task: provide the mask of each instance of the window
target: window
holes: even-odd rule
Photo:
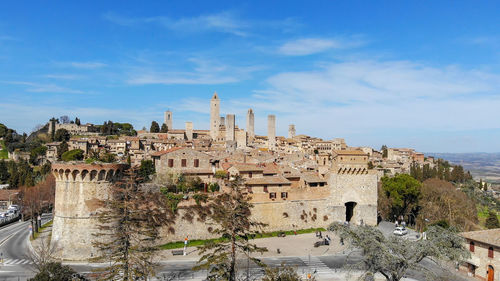
[[[172,168],[173,167],[174,161],[173,159],[168,159],[168,167]]]
[[[286,192],[281,192],[281,198],[284,199],[288,198],[288,193]]]
[[[488,250],[488,257],[490,258],[494,258],[494,252],[493,247],[489,247]]]
[[[187,160],[185,159],[181,159],[181,165],[182,167],[186,167],[187,165]]]
[[[269,192],[269,198],[271,199],[275,199],[276,197],[276,193],[275,192],[271,192],[270,194]]]
[[[253,174],[252,176],[252,172],[249,172],[248,176],[250,177],[248,178],[252,178]]]
[[[475,250],[475,245],[473,241],[471,241],[469,247],[470,252],[474,252]]]
[[[268,187],[269,186],[265,185],[264,184],[263,189],[264,192],[268,192]]]
[[[199,167],[199,159],[194,159],[194,167]]]

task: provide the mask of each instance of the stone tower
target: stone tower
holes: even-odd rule
[[[295,137],[296,131],[295,126],[294,124],[290,124],[289,127],[288,134],[288,138],[291,139]]]
[[[253,139],[255,135],[254,130],[254,113],[252,109],[249,109],[247,113],[247,123],[246,125],[247,135],[249,139]]]
[[[233,114],[227,114],[226,117],[226,141],[235,141],[235,115]]]
[[[220,120],[220,101],[216,92],[214,92],[214,94],[211,100],[210,105],[210,135],[212,139],[212,140],[216,140],[218,136],[219,132]]]
[[[96,214],[99,208],[99,200],[107,198],[110,193],[110,187],[115,181],[120,179],[126,166],[125,164],[94,164],[74,163],[53,163],[52,170],[56,180],[55,203],[55,211],[53,221],[51,244],[56,247],[56,251],[55,255],[59,258],[66,260],[86,260],[99,254],[97,249],[92,246],[92,242],[96,239],[93,234],[97,232],[97,219]]]
[[[170,111],[165,111],[164,116],[164,123],[167,127],[168,130],[172,130],[173,128],[172,112]]]
[[[185,122],[185,132],[187,140],[192,141],[193,139],[193,123],[191,122]]]
[[[273,149],[276,147],[276,119],[275,115],[268,115],[268,148],[272,150]]]

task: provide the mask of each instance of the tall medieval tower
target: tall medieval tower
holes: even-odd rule
[[[276,116],[274,115],[268,115],[268,148],[272,150],[274,150],[276,146]]]
[[[210,135],[212,139],[212,140],[216,140],[219,134],[220,120],[220,101],[216,92],[214,92],[214,94],[211,100],[210,105]]]
[[[172,130],[173,128],[172,112],[170,111],[165,111],[164,116],[164,123],[167,127],[168,130]]]
[[[246,128],[248,137],[251,141],[255,136],[254,127],[254,113],[252,109],[249,109],[247,113],[247,120]]]

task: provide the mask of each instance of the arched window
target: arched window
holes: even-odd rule
[[[469,246],[470,252],[474,252],[475,249],[475,245],[473,241],[471,241]]]
[[[494,252],[493,247],[489,247],[488,250],[488,257],[490,258],[494,258]]]

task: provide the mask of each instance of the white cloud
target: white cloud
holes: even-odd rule
[[[113,23],[125,26],[133,26],[141,24],[154,23],[171,30],[186,32],[214,31],[233,34],[239,36],[246,36],[247,34],[246,29],[250,26],[240,19],[237,15],[232,12],[225,11],[219,13],[207,15],[202,15],[195,17],[186,17],[175,19],[168,17],[161,16],[142,18],[130,18],[118,15],[110,12],[103,15],[103,18]]]
[[[360,38],[353,38],[349,39],[345,38],[341,39],[341,38],[334,39],[326,38],[303,38],[287,42],[278,48],[278,51],[280,54],[292,56],[300,56],[309,55],[326,51],[332,49],[337,49],[352,48],[360,46],[364,43]]]
[[[90,61],[88,62],[69,62],[68,65],[74,67],[74,68],[87,69],[92,69],[101,68],[106,66],[108,65],[100,62],[96,62]]]
[[[46,74],[48,75],[43,75],[43,77],[52,79],[69,80],[76,80],[82,78],[82,76],[81,75],[67,74]]]
[[[194,65],[193,66],[190,71],[170,71],[172,72],[160,71],[152,67],[144,68],[139,67],[129,74],[130,77],[127,82],[131,84],[141,85],[146,84],[162,84],[166,85],[175,84],[185,84],[189,85],[200,84],[208,85],[219,84],[234,83],[249,78],[251,73],[261,69],[263,67],[255,66],[234,66],[222,63],[216,61],[197,58],[192,58],[187,60]]]
[[[54,84],[48,84],[36,83],[24,81],[0,81],[0,83],[16,85],[20,85],[27,86],[25,90],[28,92],[43,93],[59,93],[76,94],[80,94],[85,93],[82,91],[68,88],[59,86]]]

